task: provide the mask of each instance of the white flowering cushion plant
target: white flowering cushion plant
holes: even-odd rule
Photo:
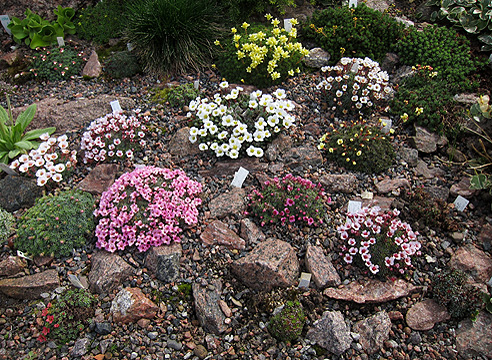
[[[93,120],[84,133],[83,132],[80,148],[84,153],[83,163],[98,162],[102,162],[114,160],[133,159],[134,152],[142,147],[146,145],[145,136],[148,130],[146,125],[150,118],[142,114],[140,109],[135,109],[134,115],[128,116],[121,111],[108,114],[103,117]]]
[[[378,63],[366,57],[365,59],[343,57],[337,65],[324,67],[322,69],[324,79],[318,83],[317,88],[323,94],[329,110],[334,111],[336,116],[351,115],[361,115],[378,110],[378,106],[384,103],[388,96],[393,91],[389,82],[389,77],[387,73],[381,70]]]
[[[412,267],[412,256],[421,254],[421,244],[417,239],[419,233],[412,230],[410,225],[398,219],[399,212],[396,208],[392,211],[383,211],[376,206],[371,208],[365,207],[355,213],[349,213],[345,224],[338,227],[337,230],[341,238],[345,243],[342,247],[341,255],[345,263],[349,264],[353,262],[364,268],[368,269],[370,273],[380,276],[385,276],[392,272],[402,274]]]
[[[211,151],[218,157],[226,156],[232,159],[245,155],[252,157],[262,157],[266,146],[279,132],[292,126],[296,120],[290,112],[294,109],[294,104],[286,98],[285,90],[281,89],[276,90],[272,95],[263,93],[259,90],[252,92],[249,96],[241,94],[242,88],[237,87],[224,96],[218,93],[211,99],[198,97],[190,102],[188,115],[193,125],[190,129],[189,140],[193,143],[198,143],[201,151]],[[225,81],[220,84],[220,88],[226,88],[230,85]]]
[[[68,137],[64,135],[57,137],[50,137],[49,133],[45,133],[39,137],[43,141],[37,149],[33,149],[27,154],[22,155],[10,164],[10,168],[15,169],[21,173],[31,177],[35,177],[37,181],[37,186],[43,186],[51,182],[58,183],[62,181],[65,174],[71,171],[77,162],[76,156],[77,154],[76,150],[69,151]]]

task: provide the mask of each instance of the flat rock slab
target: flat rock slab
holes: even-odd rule
[[[117,173],[119,168],[118,164],[98,164],[90,172],[77,186],[80,190],[88,192],[95,195],[100,195],[110,187],[114,182]]]
[[[487,283],[492,276],[492,257],[481,250],[470,244],[468,244],[456,250],[448,265],[452,268],[464,271],[472,277],[475,282],[480,283]]]
[[[88,280],[91,291],[93,291],[100,294],[109,292],[117,287],[125,280],[130,277],[133,272],[133,268],[120,257],[119,255],[102,250],[100,250],[95,252],[91,260],[91,270],[88,275]]]
[[[201,284],[193,283],[192,288],[196,314],[199,322],[203,329],[216,335],[220,334],[227,330],[227,326],[225,323],[226,317],[220,305],[222,287],[222,283],[219,279],[215,279],[207,286],[202,286]]]
[[[292,148],[288,151],[286,153],[283,158],[284,163],[291,168],[301,167],[306,168],[310,165],[313,166],[320,166],[323,162],[323,158],[320,151],[318,150],[316,146],[310,145],[303,145],[303,146]]]
[[[321,247],[308,245],[306,252],[305,259],[306,266],[307,270],[311,273],[313,280],[315,284],[318,289],[322,289],[328,286],[337,286],[341,284],[341,279],[335,268],[329,259],[325,256]]]
[[[238,236],[234,231],[230,230],[226,224],[219,220],[215,220],[205,228],[205,230],[200,234],[200,238],[204,244],[209,245],[222,245],[232,249],[244,250],[245,246],[245,241]]]
[[[428,154],[432,153],[436,151],[438,146],[443,146],[447,144],[447,139],[443,136],[439,136],[438,134],[432,133],[426,129],[415,125],[416,136],[412,137],[413,143],[416,149],[420,152]]]
[[[352,331],[360,335],[359,342],[366,353],[370,354],[374,354],[379,351],[379,349],[383,347],[384,342],[389,339],[389,333],[391,329],[391,320],[386,311],[381,311],[376,314],[364,320],[357,322],[354,326]]]
[[[485,311],[480,311],[475,322],[468,319],[464,320],[460,323],[456,332],[456,341],[457,349],[460,355],[467,359],[481,358],[481,356],[486,356],[487,358],[492,359],[492,314]]]
[[[275,239],[269,239],[257,245],[249,254],[232,263],[231,269],[233,273],[238,279],[251,288],[258,290],[269,291],[275,287],[287,287],[295,284],[299,274],[299,264],[296,253],[293,247],[287,242]]]
[[[127,288],[121,290],[116,296],[112,302],[111,308],[110,310],[113,317],[113,321],[120,323],[131,323],[143,318],[150,319],[154,318],[159,310],[159,307],[146,297],[144,293],[138,288]]]
[[[340,300],[351,301],[362,304],[365,303],[381,303],[407,296],[412,293],[420,291],[422,287],[416,286],[401,279],[394,281],[389,280],[385,282],[374,279],[369,279],[367,280],[355,281],[347,285],[343,285],[337,288],[326,288],[323,294],[327,297]]]
[[[244,189],[240,188],[235,188],[225,193],[220,195],[213,199],[209,202],[210,216],[213,218],[222,218],[229,215],[242,215],[246,208],[245,198],[246,194]]]
[[[470,189],[471,179],[470,177],[464,177],[457,183],[452,185],[450,189],[450,194],[455,197],[459,195],[466,198],[470,198],[478,193],[478,190]]]
[[[358,183],[357,178],[354,174],[328,174],[320,177],[319,181],[324,187],[326,191],[334,193],[339,192],[347,193],[351,193],[355,191]]]
[[[37,185],[35,180],[21,176],[7,175],[6,177],[0,180],[0,207],[10,212],[13,212],[22,208],[32,207],[34,204],[36,199],[42,195],[42,188]]]
[[[60,282],[57,271],[53,269],[43,272],[18,278],[4,279],[0,280],[0,292],[9,297],[20,299],[28,299],[30,300],[39,298],[42,293],[49,292],[60,286]]]
[[[412,306],[408,311],[406,315],[406,321],[409,327],[414,330],[420,331],[424,331],[432,329],[436,323],[448,320],[450,319],[450,315],[445,307],[440,305],[431,299],[427,299]]]
[[[349,330],[340,311],[325,311],[321,319],[316,321],[308,331],[306,338],[336,355],[341,355],[349,348],[352,340]]]
[[[377,183],[376,186],[378,193],[383,194],[389,193],[403,187],[410,189],[412,187],[411,186],[410,182],[406,179],[386,179]]]
[[[172,243],[174,244],[156,247],[151,247],[146,255],[145,264],[150,271],[155,274],[156,278],[165,283],[169,283],[178,279],[180,275],[180,260],[182,252],[182,248],[180,243]]]
[[[185,127],[180,129],[175,133],[170,142],[168,148],[170,154],[174,156],[181,157],[191,156],[200,153],[200,150],[198,146],[198,142],[192,143],[189,140],[190,133],[189,135],[190,127]]]

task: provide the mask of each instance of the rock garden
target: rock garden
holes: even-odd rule
[[[492,90],[492,4],[491,0],[368,1],[220,0],[137,0],[5,1],[0,7],[0,294],[0,359],[360,359],[492,359],[492,178],[492,131],[490,98]]]

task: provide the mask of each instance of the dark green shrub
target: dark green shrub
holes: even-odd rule
[[[220,9],[213,0],[139,0],[129,5],[129,16],[126,23],[126,33],[128,41],[132,44],[145,70],[159,74],[180,73],[190,69],[197,71],[207,66],[218,49],[212,44],[216,39],[221,38],[222,28],[220,24],[222,16]]]
[[[325,156],[330,160],[347,169],[364,172],[369,174],[381,172],[391,167],[395,156],[393,147],[387,136],[381,133],[380,129],[369,125],[364,122],[344,122],[337,128],[331,123],[332,131],[323,135],[318,146],[319,149],[324,151]]]
[[[291,342],[296,339],[301,335],[303,327],[306,321],[306,317],[301,304],[297,301],[288,301],[278,313],[271,318],[268,328],[273,337],[280,341],[287,342]]]
[[[30,70],[34,77],[40,80],[57,81],[72,78],[80,74],[81,69],[83,62],[83,53],[78,52],[76,48],[62,47],[63,48],[44,49],[38,54],[33,56]]]
[[[200,91],[194,87],[194,83],[189,83],[181,85],[175,87],[162,90],[155,95],[154,99],[163,102],[168,101],[170,106],[182,108],[184,106],[189,104],[191,100],[193,100],[200,95]]]
[[[470,88],[471,84],[467,76],[476,70],[476,64],[471,55],[470,50],[470,43],[465,37],[458,34],[455,30],[446,27],[428,26],[421,31],[411,28],[404,37],[397,42],[393,49],[400,55],[400,61],[404,64],[413,66],[418,64],[431,66],[438,73],[436,78],[446,81],[451,91],[465,90]]]
[[[263,14],[269,11],[277,12],[280,14],[284,14],[287,7],[295,7],[296,5],[294,0],[271,0],[267,1],[263,0],[220,0],[221,5],[224,7],[224,11],[229,14],[228,18],[234,22],[247,20],[254,14]]]
[[[85,245],[87,235],[91,234],[95,226],[93,213],[94,200],[91,194],[75,190],[61,192],[57,195],[47,195],[37,200],[35,205],[24,214],[19,221],[17,235],[14,240],[15,246],[20,250],[31,255],[51,255],[56,257],[69,256],[73,249]]]
[[[14,216],[5,210],[1,208],[0,209],[0,243],[1,243],[7,240],[10,235],[13,231],[14,230],[15,220]]]
[[[432,288],[433,286],[433,297],[439,304],[447,308],[451,316],[458,319],[474,316],[478,310],[482,307],[483,303],[482,296],[482,292],[477,288],[467,283],[467,276],[462,270],[450,270],[436,275],[433,279]]]
[[[321,11],[316,11],[303,29],[304,38],[313,40],[331,55],[330,61],[334,64],[338,62],[342,56],[363,58],[368,57],[376,61],[381,62],[388,50],[403,34],[404,26],[388,15],[369,8],[363,2],[355,8],[341,7],[325,9]]]
[[[111,78],[118,79],[127,77],[131,77],[139,73],[141,70],[137,57],[128,51],[120,51],[122,52],[117,52],[108,57],[104,65],[104,70]]]
[[[38,338],[39,342],[44,342],[47,338],[51,339],[60,344],[65,344],[78,338],[80,333],[85,327],[89,325],[89,320],[93,317],[95,312],[93,306],[96,300],[89,292],[83,289],[71,289],[62,294],[59,298],[52,303],[48,303],[47,307],[41,313],[43,322],[42,327],[42,334]]]
[[[126,26],[125,16],[127,0],[103,0],[98,2],[95,6],[89,6],[78,11],[74,21],[78,36],[84,39],[91,40],[100,44],[105,44],[112,38],[120,37]]]

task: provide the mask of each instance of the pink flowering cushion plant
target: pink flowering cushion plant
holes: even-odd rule
[[[249,195],[250,202],[249,207],[249,212],[260,219],[261,225],[281,223],[281,225],[299,223],[307,223],[307,225],[317,225],[323,222],[322,218],[325,210],[324,192],[320,184],[316,185],[310,180],[288,174],[282,179],[274,178],[273,181],[266,181],[262,190],[253,190],[253,193]]]
[[[368,268],[371,273],[384,277],[392,272],[402,274],[408,269],[412,267],[412,256],[420,254],[421,243],[417,240],[418,232],[412,231],[410,225],[398,219],[399,211],[397,210],[383,212],[378,206],[370,208],[365,207],[355,213],[349,213],[345,224],[338,227],[337,230],[342,240],[346,242],[342,247],[341,255],[347,264],[355,263],[363,267]]]
[[[101,197],[99,208],[95,210],[94,215],[100,219],[96,228],[97,246],[111,252],[135,245],[139,251],[143,252],[154,246],[159,246],[180,241],[181,224],[193,225],[198,222],[198,213],[197,206],[201,204],[201,200],[198,196],[202,190],[202,186],[199,182],[189,179],[183,171],[179,169],[173,170],[148,166],[123,174]]]
[[[84,163],[109,161],[113,160],[132,159],[135,151],[146,145],[145,137],[148,130],[146,125],[150,118],[144,115],[138,109],[134,111],[135,115],[128,116],[121,111],[108,114],[91,122],[91,123],[83,134],[80,147],[84,155],[83,160]]]

